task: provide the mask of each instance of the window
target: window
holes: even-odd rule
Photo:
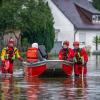
[[[92,22],[95,23],[96,23],[97,19],[98,21],[98,16],[97,15],[93,15],[92,18]]]
[[[100,23],[100,15],[92,15],[92,22],[95,23]]]
[[[94,1],[92,0],[87,0],[91,3]]]
[[[85,45],[86,39],[86,34],[84,33],[80,33],[79,36],[79,42],[84,45]]]
[[[98,21],[100,21],[100,14],[98,17]]]

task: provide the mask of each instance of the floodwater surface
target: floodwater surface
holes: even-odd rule
[[[0,100],[100,100],[100,56],[92,56],[89,58],[88,67],[88,72],[87,77],[83,79],[81,78],[73,78],[75,77],[69,78],[40,78],[34,77],[36,78],[29,77],[25,77],[23,74],[23,69],[15,69],[14,74],[13,76],[8,76],[10,75],[0,77]]]

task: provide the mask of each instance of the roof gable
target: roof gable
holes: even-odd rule
[[[100,12],[95,9],[88,1],[89,0],[52,0],[52,1],[60,10],[73,24],[75,28],[80,29],[93,29],[100,30],[100,24],[92,24],[90,20],[92,19],[89,19],[88,13],[93,14],[100,14]]]

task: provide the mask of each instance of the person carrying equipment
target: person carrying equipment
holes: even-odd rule
[[[14,42],[13,38],[10,38],[8,42],[7,47],[4,47],[2,50],[1,54],[2,68],[2,73],[8,73],[13,74],[13,63],[16,58],[20,60],[21,61],[23,61],[23,59],[20,55],[18,50],[15,46],[14,48]]]
[[[73,62],[74,60],[74,72],[76,77],[82,76],[82,73],[85,77],[87,73],[87,68],[88,56],[86,52],[85,48],[81,48],[79,47],[79,43],[80,42],[76,41],[74,43],[73,41],[74,50],[73,48],[74,53],[74,57]]]

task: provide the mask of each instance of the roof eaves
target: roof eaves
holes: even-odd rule
[[[75,5],[76,5],[88,12],[92,14],[100,14],[100,12],[97,10],[93,11],[88,9],[84,7],[80,4],[76,2],[75,1]]]
[[[79,28],[76,30],[95,30],[98,31],[96,30],[100,31],[100,29],[98,28],[88,28],[84,27],[86,28]]]

